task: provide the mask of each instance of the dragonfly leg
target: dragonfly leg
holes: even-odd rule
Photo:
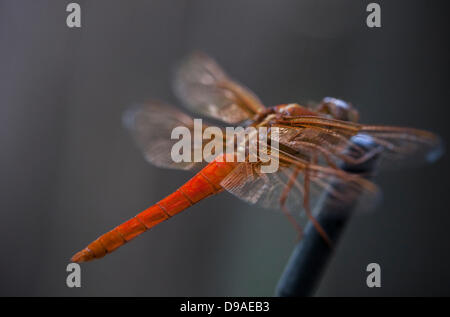
[[[310,178],[308,170],[308,166],[304,171],[304,192],[303,205],[307,216],[313,224],[316,229],[321,236],[328,245],[332,248],[333,246],[332,242],[323,228],[315,218],[312,214],[311,209],[310,211],[309,197],[310,187],[309,189],[310,182]]]
[[[299,173],[299,169],[295,169],[297,170],[294,170],[290,177],[288,182],[286,185],[280,198],[280,206],[282,211],[294,227],[298,233],[297,241],[301,239],[303,235],[303,230],[297,221],[289,210],[285,206],[287,198],[297,177]]]

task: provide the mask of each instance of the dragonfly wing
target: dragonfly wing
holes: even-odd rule
[[[433,163],[443,154],[444,150],[442,140],[436,135],[427,131],[409,128],[394,127],[386,126],[363,126],[357,137],[364,137],[369,136],[381,148],[380,155],[380,169],[393,168],[412,167],[428,163]]]
[[[316,160],[318,164],[331,166],[337,168],[340,160],[338,153],[343,153],[351,149],[354,153],[365,154],[364,150],[350,140],[354,133],[342,133],[328,128],[302,127],[295,127],[283,125],[278,125],[279,137],[279,143],[281,148],[290,153],[307,160]]]
[[[361,164],[377,155],[378,169],[383,169],[415,166],[424,163],[435,161],[443,152],[442,142],[439,137],[432,133],[416,129],[385,126],[376,126],[362,125],[350,122],[319,117],[309,116],[283,119],[281,124],[277,124],[280,130],[280,143],[295,152],[302,153],[308,152],[316,153],[324,164],[337,166],[343,163],[353,165]],[[365,140],[374,144],[368,150],[356,144],[364,144]]]
[[[258,98],[248,89],[230,79],[215,61],[204,54],[200,53],[194,53],[181,63],[175,75],[174,88],[176,94],[187,107],[193,112],[198,113],[229,123],[234,124],[249,119],[255,114],[265,109]]]
[[[261,173],[259,163],[241,163],[222,181],[221,186],[234,195],[251,204],[257,204],[262,207],[273,209],[281,209],[285,207],[291,212],[300,212],[305,211],[305,202],[312,208],[322,199],[327,199],[327,204],[347,210],[353,209],[354,202],[364,200],[366,208],[372,206],[378,193],[377,187],[372,183],[357,175],[334,169],[313,164],[291,164],[281,167],[274,173]]]
[[[137,105],[129,109],[124,113],[123,120],[124,124],[130,131],[137,144],[143,153],[147,161],[158,167],[188,170],[202,164],[194,163],[192,159],[190,162],[175,162],[170,155],[174,144],[180,140],[176,139],[171,139],[173,129],[177,127],[186,127],[193,137],[193,130],[194,124],[192,118],[182,112],[171,106],[160,102],[148,102],[146,103]]]

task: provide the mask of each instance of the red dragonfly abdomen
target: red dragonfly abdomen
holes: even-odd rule
[[[104,234],[91,243],[85,248],[72,257],[72,262],[84,262],[100,258],[114,251],[118,248],[154,226],[166,220],[205,198],[221,191],[220,182],[232,171],[236,164],[235,162],[227,162],[224,154],[210,163],[192,178],[177,190],[154,205],[148,208],[129,220],[123,223],[112,230]]]

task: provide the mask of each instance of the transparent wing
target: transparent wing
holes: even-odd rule
[[[276,173],[262,173],[260,169],[260,163],[241,163],[222,181],[221,186],[234,195],[251,204],[257,204],[265,208],[278,209],[287,209],[291,212],[300,212],[304,211],[309,214],[308,207],[314,207],[322,199],[326,198],[328,206],[334,206],[343,210],[351,210],[350,206],[355,205],[357,201],[364,201],[367,208],[374,204],[379,192],[373,183],[355,174],[347,173],[341,170],[309,163],[285,153],[280,158],[282,164]]]
[[[407,167],[435,161],[440,157],[443,151],[442,143],[439,137],[432,133],[418,129],[384,126],[371,126],[320,117],[311,116],[307,117],[283,118],[276,125],[280,130],[280,143],[299,155],[310,157],[314,155],[318,156],[323,165],[336,166],[343,163],[353,165],[361,164],[377,155],[378,159],[378,169]],[[371,143],[368,150],[358,144]]]
[[[394,127],[386,126],[362,126],[359,135],[363,137],[369,136],[380,148],[380,168],[386,168],[395,167],[395,168],[416,166],[422,164],[435,162],[443,154],[444,150],[443,144],[441,138],[434,134],[427,131],[409,128]]]
[[[265,109],[258,98],[248,89],[230,79],[215,61],[204,54],[200,53],[194,53],[183,61],[180,65],[175,75],[174,88],[176,94],[180,99],[191,111],[205,115],[225,122],[234,124],[249,119],[255,114]]]
[[[171,106],[160,102],[148,102],[146,103],[137,105],[129,109],[124,113],[123,120],[124,124],[130,131],[137,144],[143,153],[147,161],[158,167],[188,170],[197,167],[201,167],[203,163],[187,162],[176,162],[172,159],[171,154],[172,148],[175,143],[179,141],[178,139],[171,139],[171,135],[174,128],[179,127],[186,127],[190,132],[193,139],[194,132],[194,123],[191,117]],[[193,158],[193,154],[196,149],[191,143],[191,158]],[[196,150],[202,150],[202,148]]]
[[[261,163],[241,163],[231,174],[226,177],[221,185],[227,190],[247,202],[269,208],[286,207],[292,210],[305,210],[305,201],[313,206],[325,195],[329,206],[350,206],[356,201],[362,202],[358,206],[371,206],[379,195],[375,185],[361,176],[366,173],[384,167],[412,165],[436,160],[442,152],[441,140],[436,135],[422,130],[382,126],[370,126],[316,116],[303,116],[301,117],[284,117],[276,119],[271,128],[278,127],[280,167],[278,173],[268,174],[261,173]]]

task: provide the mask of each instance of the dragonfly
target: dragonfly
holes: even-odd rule
[[[175,74],[174,87],[175,93],[189,111],[226,124],[278,129],[277,148],[272,145],[272,138],[268,140],[269,155],[276,156],[279,161],[279,169],[273,173],[263,173],[261,169],[264,163],[259,160],[254,161],[246,160],[239,162],[233,159],[235,152],[218,152],[217,156],[209,162],[174,162],[170,154],[175,141],[171,137],[171,131],[176,127],[182,126],[192,131],[194,127],[193,118],[181,110],[164,103],[150,101],[126,110],[124,121],[147,161],[158,167],[186,170],[197,170],[195,176],[169,195],[125,222],[99,237],[72,257],[72,262],[84,262],[101,258],[155,226],[167,220],[206,198],[227,191],[248,203],[271,209],[279,209],[285,214],[301,235],[301,228],[293,211],[303,214],[314,226],[326,242],[330,243],[327,233],[316,220],[311,210],[324,192],[334,204],[344,205],[363,197],[376,197],[379,190],[375,184],[362,175],[343,169],[343,165],[358,165],[377,157],[377,170],[413,166],[436,161],[443,152],[441,139],[436,134],[415,128],[362,124],[358,122],[359,116],[357,109],[352,104],[339,99],[328,97],[318,103],[306,105],[291,102],[267,108],[251,90],[231,78],[212,58],[202,53],[194,53],[187,57],[179,66]],[[355,138],[369,138],[374,145],[368,149],[355,142]]]

